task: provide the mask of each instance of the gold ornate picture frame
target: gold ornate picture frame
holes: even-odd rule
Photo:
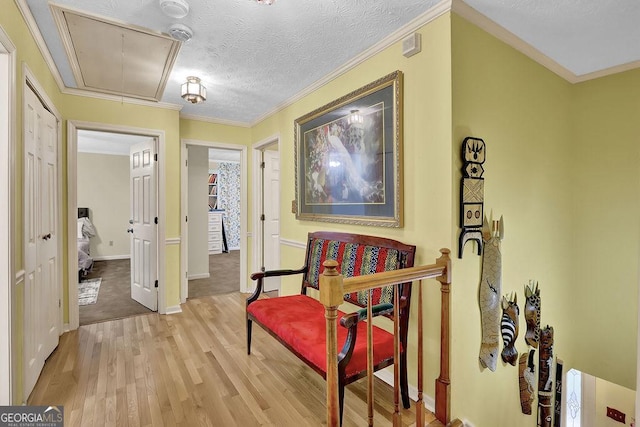
[[[402,135],[403,75],[401,71],[396,71],[295,120],[296,219],[390,227],[402,227]]]

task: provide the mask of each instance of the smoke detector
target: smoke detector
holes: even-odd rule
[[[169,29],[169,34],[175,39],[182,42],[187,42],[191,39],[193,35],[193,31],[187,26],[182,24],[173,24]]]
[[[182,18],[186,16],[189,12],[189,6],[186,0],[159,0],[160,7],[165,15],[174,18]]]

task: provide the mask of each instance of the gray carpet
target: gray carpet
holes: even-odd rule
[[[130,278],[130,259],[122,260],[95,261],[92,271],[83,280],[98,278],[102,279],[100,286],[98,299],[96,303],[79,307],[79,315],[80,325],[84,325],[108,320],[117,319],[152,312],[142,305],[131,299]]]
[[[189,280],[188,285],[188,298],[196,298],[213,295],[224,294],[232,292],[238,292],[240,285],[239,281],[240,269],[240,250],[233,250],[228,253],[209,255],[209,269],[210,277],[206,279],[199,279]]]

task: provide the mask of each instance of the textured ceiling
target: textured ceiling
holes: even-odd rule
[[[183,106],[182,114],[229,122],[250,124],[273,111],[383,39],[442,2],[435,0],[390,0],[386,1],[344,0],[280,0],[272,6],[261,5],[252,0],[188,0],[191,12],[183,19],[172,19],[162,13],[157,0],[56,0],[57,4],[165,33],[172,23],[182,23],[192,28],[194,35],[192,40],[183,44],[161,101]],[[640,0],[464,0],[467,4],[508,30],[577,76],[640,60],[640,25],[636,24],[640,14]],[[76,84],[46,0],[17,0],[28,5],[66,86],[75,89]],[[179,96],[180,86],[188,75],[200,76],[207,89],[208,99],[205,103],[193,105],[185,103]]]

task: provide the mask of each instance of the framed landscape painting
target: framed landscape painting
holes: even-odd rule
[[[392,227],[402,227],[402,72],[396,71],[295,120],[296,219]]]

